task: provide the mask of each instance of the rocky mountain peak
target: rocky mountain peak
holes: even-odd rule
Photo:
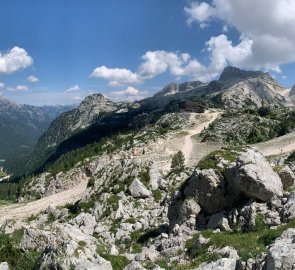
[[[295,96],[295,86],[294,84],[290,91],[289,96],[292,97],[290,96]]]
[[[189,81],[180,84],[174,83],[172,83],[163,88],[160,92],[159,92],[154,96],[169,96],[186,91],[189,91],[194,89],[202,85],[203,85],[203,83],[199,81]]]
[[[266,74],[260,71],[250,71],[242,70],[238,68],[230,66],[229,66],[227,67],[226,67],[220,76],[219,80],[222,81],[234,80],[239,79],[244,79],[253,78],[265,75]]]
[[[83,100],[78,108],[78,111],[83,114],[86,113],[86,116],[89,117],[91,116],[91,118],[95,117],[100,112],[108,112],[113,111],[117,109],[117,107],[116,103],[111,101],[101,94],[95,94],[88,96]]]

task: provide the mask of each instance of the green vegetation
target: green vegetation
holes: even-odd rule
[[[235,162],[239,154],[243,149],[243,147],[230,147],[228,148],[222,148],[224,149],[214,151],[210,153],[205,157],[198,163],[197,167],[202,170],[205,169],[217,169],[218,159],[219,157],[224,159],[230,162]]]
[[[2,178],[6,176],[7,174],[3,171],[0,170],[0,178]]]
[[[125,145],[132,145],[133,138],[134,134],[128,135],[123,135],[119,134],[108,138],[103,138],[98,142],[90,144],[78,149],[69,152],[62,155],[55,161],[47,164],[43,170],[51,172],[53,176],[54,175],[62,171],[65,172],[72,168],[78,163],[88,158],[103,154],[104,153],[111,153],[116,150],[120,149]]]
[[[146,170],[142,170],[139,176],[141,182],[147,187],[150,185],[150,179],[149,168],[144,169]]]
[[[178,174],[184,170],[185,168],[184,162],[185,164],[185,158],[182,152],[183,151],[179,151],[173,156],[171,164],[171,171],[176,174]]]
[[[154,190],[152,191],[154,198],[155,202],[160,203],[162,198],[162,197],[161,193],[159,189]]]
[[[211,124],[207,130],[202,133],[203,137],[203,141],[221,141],[228,144],[236,145],[257,143],[269,140],[286,134],[295,130],[295,112],[293,109],[280,107],[268,107],[264,106],[257,109],[253,108],[241,109],[233,109],[225,111],[218,120]]]
[[[226,246],[230,246],[236,249],[239,255],[244,262],[250,258],[254,258],[261,253],[266,251],[268,246],[274,242],[283,232],[289,228],[295,227],[295,220],[293,220],[287,224],[279,226],[277,229],[270,229],[263,221],[262,216],[258,215],[256,218],[256,224],[252,231],[246,232],[237,231],[229,232],[223,232],[216,234],[209,230],[202,231],[202,235],[206,238],[211,238],[209,243],[198,248],[194,248],[194,244],[199,236],[197,235],[190,239],[186,243],[186,247],[188,250],[188,254],[192,260],[190,266],[196,267],[203,262],[213,260],[217,260],[216,255],[208,253],[207,249],[209,246],[213,246],[216,248],[221,248]]]
[[[287,159],[286,162],[294,162],[295,160],[295,151],[291,153]]]
[[[30,270],[35,268],[37,259],[41,254],[36,251],[27,251],[25,252],[20,248],[18,246],[20,242],[23,235],[23,230],[16,230],[12,235],[8,235],[1,233],[0,236],[0,261],[2,262],[6,261],[9,265],[11,269],[20,270]]]
[[[51,213],[48,213],[47,219],[47,223],[49,223],[49,224],[54,222],[56,219],[55,215],[54,214],[50,212]]]
[[[0,200],[8,200],[14,201],[16,198],[18,190],[18,184],[14,183],[6,182],[0,182]]]
[[[123,270],[130,262],[126,257],[122,256],[117,256],[105,254],[100,255],[108,261],[110,261],[112,266],[113,270]]]

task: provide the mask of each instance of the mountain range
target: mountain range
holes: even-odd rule
[[[28,105],[20,105],[10,101],[2,96],[0,96],[0,131],[1,129],[0,138],[1,143],[0,146],[0,158],[2,161],[4,167],[9,170],[15,171],[17,168],[15,162],[21,160],[32,150],[41,134],[45,132],[53,119],[54,119],[62,112],[73,109],[73,106],[46,106],[40,107]]]
[[[219,79],[208,83],[197,81],[192,81],[179,84],[175,83],[170,84],[151,97],[133,103],[113,102],[100,94],[96,94],[86,97],[77,108],[56,106],[57,107],[37,107],[26,105],[19,105],[12,103],[5,99],[0,99],[0,124],[5,132],[1,134],[4,143],[0,152],[4,159],[9,160],[11,153],[21,152],[22,156],[34,147],[31,157],[27,163],[27,170],[31,172],[47,163],[55,160],[64,153],[97,141],[106,136],[110,136],[136,126],[141,126],[153,122],[154,118],[170,111],[179,110],[177,103],[184,100],[191,100],[206,106],[211,106],[229,108],[237,108],[269,106],[283,107],[292,104],[294,90],[290,91],[281,85],[267,73],[256,71],[247,71],[232,67],[226,67]]]
[[[114,102],[99,94],[86,97],[78,107],[38,107],[14,104],[3,98],[0,124],[6,134],[1,136],[12,146],[15,142],[14,154],[23,162],[15,161],[20,176],[7,181],[6,171],[0,170],[0,216],[0,269],[97,269],[110,270],[185,269],[206,270],[210,269],[231,270],[274,270],[291,269],[295,264],[294,250],[295,198],[295,111],[293,104],[295,88],[285,89],[267,73],[247,71],[227,67],[218,80],[207,83],[195,81],[178,84],[172,83],[153,96],[136,102]],[[26,142],[26,152],[21,152],[17,142]]]

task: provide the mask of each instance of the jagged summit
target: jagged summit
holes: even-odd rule
[[[84,112],[85,110],[89,111],[90,110],[91,111],[90,114],[94,114],[99,112],[100,111],[112,111],[117,108],[116,103],[108,99],[104,96],[101,94],[92,94],[94,95],[87,96],[81,103],[78,108],[79,113],[80,112]]]
[[[227,66],[223,71],[220,76],[219,81],[225,81],[235,79],[245,79],[254,78],[268,74],[260,71],[250,71],[242,70],[238,68],[230,66]]]
[[[174,95],[178,93],[182,93],[183,92],[192,90],[199,87],[204,84],[203,82],[199,81],[190,81],[179,84],[175,83],[172,83],[163,88],[161,91],[155,94],[155,97],[164,96],[169,96]]]

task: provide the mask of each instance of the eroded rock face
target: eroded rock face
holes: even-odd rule
[[[282,236],[278,239],[274,243],[269,250],[266,260],[266,270],[288,270],[295,269],[295,255],[294,257],[295,251],[295,229],[291,228],[284,232]]]
[[[204,212],[208,214],[214,214],[223,210],[231,206],[234,200],[235,194],[228,194],[227,184],[224,178],[218,171],[211,169],[207,170],[203,170],[199,173],[197,183],[196,181],[196,186],[198,193],[198,201]]]
[[[84,233],[79,229],[69,224],[59,224],[49,232],[44,230],[32,229],[26,229],[22,240],[21,247],[25,250],[36,249],[43,252],[40,262],[40,269],[59,269],[70,269],[71,264],[77,267],[74,269],[89,269],[112,270],[111,264],[97,254],[97,240],[93,237]]]
[[[236,166],[230,169],[230,173],[227,171],[227,177],[228,181],[236,190],[241,192],[247,196],[264,201],[270,201],[274,197],[282,196],[283,186],[280,178],[277,173],[274,172],[272,168],[268,162],[258,149],[251,148],[248,149],[239,156],[237,160]]]
[[[192,224],[194,227],[196,218],[202,209],[200,207],[193,198],[189,198],[187,199],[183,201],[181,200],[177,200],[174,204],[169,207],[168,214],[170,228],[173,228],[176,224],[181,225],[188,221],[188,220],[192,219]]]

